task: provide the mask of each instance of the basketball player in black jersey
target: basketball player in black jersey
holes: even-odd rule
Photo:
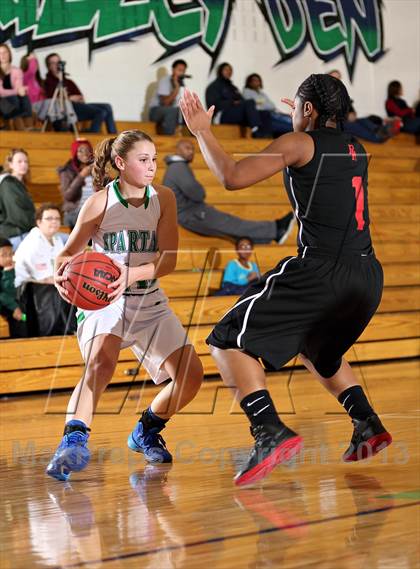
[[[370,235],[367,190],[368,160],[363,146],[352,136],[341,131],[351,102],[342,81],[327,75],[313,74],[301,84],[293,101],[284,99],[292,108],[294,132],[281,136],[260,152],[236,162],[221,148],[210,128],[213,109],[204,110],[196,94],[186,92],[180,105],[189,129],[196,136],[206,163],[228,190],[238,190],[261,181],[283,170],[287,192],[298,222],[298,251],[296,256],[286,258],[249,287],[232,308],[215,327],[207,341],[225,384],[236,388],[242,409],[249,418],[255,442],[247,463],[234,479],[237,485],[250,484],[263,478],[279,463],[287,461],[300,450],[303,440],[280,420],[266,385],[264,369],[278,370],[297,354],[306,367],[343,406],[352,419],[354,430],[350,445],[343,457],[345,461],[354,461],[371,456],[389,445],[392,439],[373,410],[349,365],[343,356],[365,329],[380,303],[383,285],[382,268],[373,251]]]

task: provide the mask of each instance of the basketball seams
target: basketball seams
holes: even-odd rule
[[[69,298],[74,305],[86,310],[95,310],[103,308],[109,305],[110,301],[105,300],[111,292],[107,289],[109,282],[99,276],[95,277],[93,272],[97,269],[110,274],[115,280],[121,275],[119,270],[106,255],[102,253],[92,252],[84,252],[75,256],[66,268],[64,273],[69,279],[63,283],[70,294],[72,298]],[[105,299],[97,298],[102,295]]]
[[[75,275],[79,277],[83,277],[87,280],[94,282],[106,287],[108,285],[102,281],[98,280],[98,279],[82,273],[79,273],[74,271],[70,271],[66,274],[71,275]]]
[[[73,288],[76,295],[91,304],[94,304],[102,308],[106,306],[108,306],[108,304],[103,305],[88,298],[87,298],[77,290],[72,281],[68,280],[70,281],[65,282],[66,285],[67,283]],[[89,308],[85,307],[86,306],[80,307],[78,305],[78,308],[89,310]],[[73,302],[74,304],[74,298],[73,300],[72,304]]]

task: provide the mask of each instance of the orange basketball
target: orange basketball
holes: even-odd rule
[[[63,286],[68,292],[68,297],[71,303],[82,309],[91,310],[97,310],[107,306],[110,302],[108,295],[112,289],[108,289],[108,285],[116,280],[120,275],[120,271],[105,254],[94,252],[84,252],[74,256],[65,269],[63,274],[69,278],[63,282]]]

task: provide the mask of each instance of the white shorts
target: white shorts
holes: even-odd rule
[[[79,309],[77,313],[78,328],[77,333],[79,345],[84,361],[89,357],[89,348],[87,344],[95,337],[102,334],[112,334],[122,338],[121,349],[129,346],[157,385],[170,377],[162,367],[165,360],[176,350],[191,343],[185,330],[176,316],[169,307],[167,298],[161,289],[148,295],[141,295],[123,296],[117,302],[113,303],[102,309],[93,311]]]

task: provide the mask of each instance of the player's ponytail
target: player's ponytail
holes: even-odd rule
[[[115,157],[119,156],[125,160],[127,154],[133,147],[136,142],[145,140],[153,143],[152,139],[148,134],[138,130],[128,130],[120,133],[117,137],[106,139],[97,145],[95,149],[95,157],[93,167],[93,184],[96,189],[101,189],[112,180],[112,176],[111,167],[114,171],[118,171],[115,162]]]
[[[344,123],[347,117],[351,105],[351,101],[346,88],[341,80],[326,74],[311,74],[300,86],[297,93],[303,102],[310,101],[314,106],[319,114],[317,126],[320,128],[325,127],[327,120],[335,121],[338,129],[343,129]]]
[[[96,146],[94,156],[94,160],[92,172],[93,180],[93,184],[96,189],[101,189],[109,182],[111,178],[109,174],[109,165],[115,169],[111,156],[113,144],[117,137],[105,139]]]

